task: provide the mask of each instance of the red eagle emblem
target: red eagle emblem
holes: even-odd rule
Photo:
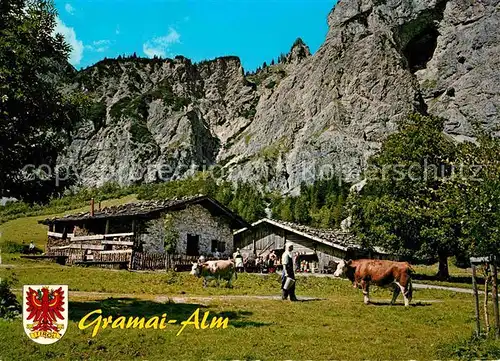
[[[64,291],[61,286],[60,288],[51,290],[47,287],[43,287],[37,291],[35,291],[30,286],[26,294],[26,307],[27,320],[32,320],[33,324],[32,331],[38,331],[59,332],[60,328],[56,323],[58,319],[65,320],[62,312],[66,311],[63,307],[65,298]]]

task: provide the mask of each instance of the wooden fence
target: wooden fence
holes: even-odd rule
[[[83,262],[81,261],[124,262],[128,262],[128,268],[135,270],[163,270],[167,269],[182,270],[186,270],[190,267],[192,263],[197,262],[199,256],[175,255],[171,255],[163,253],[154,253],[134,252],[130,250],[100,251],[95,250],[88,254],[85,250],[67,248],[48,251],[47,255],[54,256],[68,256],[66,263],[68,265],[73,265],[76,261]],[[98,267],[108,268],[112,268],[112,265],[103,264]]]
[[[75,249],[65,248],[67,249],[62,249],[52,250],[48,252],[47,251],[47,255],[52,256],[68,256],[67,260],[66,261],[66,265],[70,265],[74,264],[75,261],[79,261],[83,260],[83,257],[85,253],[85,250]]]
[[[133,254],[132,265],[131,269],[140,270],[148,270],[171,269],[175,269],[181,267],[187,267],[198,260],[198,256],[175,255],[171,255],[162,253],[147,253],[137,252]]]

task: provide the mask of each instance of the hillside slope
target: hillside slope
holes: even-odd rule
[[[35,245],[44,251],[47,240],[47,235],[48,227],[38,223],[39,220],[83,212],[88,210],[88,206],[85,206],[60,213],[20,217],[16,219],[0,224],[0,251],[4,242],[13,242],[21,244],[24,243],[28,245],[30,241],[34,241]],[[107,207],[114,206],[137,201],[135,194],[121,198],[102,201],[102,207]]]

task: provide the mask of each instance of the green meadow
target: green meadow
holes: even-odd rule
[[[8,277],[14,280],[13,288],[20,299],[22,284],[68,284],[70,292],[68,333],[56,344],[46,346],[33,343],[24,333],[20,319],[12,321],[0,321],[0,360],[27,360],[33,358],[63,360],[140,360],[251,359],[273,360],[278,359],[337,359],[348,360],[409,359],[428,360],[453,355],[472,334],[474,325],[472,296],[455,292],[431,290],[415,290],[412,306],[405,309],[400,298],[395,306],[388,305],[391,294],[389,290],[374,288],[371,294],[374,305],[363,305],[361,292],[343,280],[314,277],[299,277],[297,284],[297,294],[306,300],[296,303],[263,296],[279,296],[279,275],[240,274],[232,289],[212,285],[203,289],[201,280],[186,273],[162,272],[135,272],[62,266],[51,263],[18,260],[14,255],[0,269],[0,278]],[[99,329],[96,336],[92,337],[93,326],[79,330],[78,324],[84,315],[101,308],[103,317],[160,317],[164,315],[179,322],[167,325],[165,329]],[[194,323],[188,324],[177,337],[183,321],[189,320],[198,308],[201,316],[208,312],[209,321],[212,317],[228,318],[228,328],[197,329]]]
[[[297,284],[297,293],[305,302],[294,303],[279,301],[279,275],[239,274],[232,289],[212,285],[203,289],[202,281],[186,273],[164,272],[138,272],[62,266],[50,262],[25,260],[14,254],[3,252],[0,278],[12,279],[14,292],[21,302],[21,287],[26,284],[67,284],[70,290],[69,311],[69,323],[66,335],[56,344],[46,346],[36,344],[24,334],[21,319],[10,321],[0,320],[0,360],[27,360],[35,358],[55,360],[137,360],[259,359],[263,360],[302,359],[370,360],[395,359],[469,359],[481,356],[488,359],[500,357],[500,348],[496,342],[477,343],[470,341],[474,326],[474,314],[472,295],[438,290],[415,289],[412,307],[404,308],[401,297],[395,307],[388,304],[392,294],[389,290],[373,288],[371,292],[373,305],[364,306],[361,291],[352,288],[348,281],[323,277],[299,277]],[[78,324],[86,314],[101,309],[103,317],[160,317],[165,314],[167,319],[177,319],[177,324],[169,324],[163,329],[143,329],[99,328],[97,335],[92,337],[93,326],[80,330]],[[0,224],[0,247],[7,242],[19,243],[33,239],[38,247],[43,248],[46,240],[46,228],[38,224],[38,220],[57,215],[86,211],[85,207],[55,214],[19,218]],[[415,265],[415,282],[464,287],[470,287],[470,271],[450,266],[452,278],[449,282],[436,281],[433,277],[437,270],[437,265],[427,266]],[[228,318],[228,328],[198,329],[195,322],[188,324],[178,336],[182,321],[190,320],[198,309],[201,317],[207,312],[208,318]],[[135,201],[135,195],[104,202],[105,206]]]

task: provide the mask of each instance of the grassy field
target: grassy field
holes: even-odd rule
[[[204,289],[201,281],[186,273],[134,272],[59,266],[55,264],[9,259],[11,266],[0,267],[0,278],[8,277],[17,279],[14,287],[19,298],[22,284],[68,284],[70,289],[69,324],[68,332],[61,341],[49,346],[41,346],[29,340],[24,333],[20,321],[0,321],[0,360],[27,360],[36,355],[41,359],[148,360],[177,359],[341,359],[350,360],[373,359],[412,359],[427,360],[444,357],[443,352],[452,352],[455,343],[469,339],[473,329],[473,304],[471,296],[452,292],[431,290],[415,290],[413,306],[406,310],[401,304],[389,307],[390,291],[383,289],[374,289],[371,296],[376,304],[367,306],[363,305],[361,292],[352,288],[349,282],[327,278],[305,277],[298,278],[297,295],[320,298],[297,304],[274,299],[258,299],[254,295],[279,295],[278,275],[240,274],[232,289],[211,286]],[[188,325],[179,336],[180,324],[168,325],[165,330],[105,329],[92,338],[91,329],[79,330],[77,324],[84,315],[96,309],[103,309],[103,315],[150,317],[167,313],[168,319],[187,320],[198,307],[203,312],[209,311],[211,316],[229,317],[229,328],[200,330]],[[169,302],[179,297],[184,299],[184,303]],[[189,299],[196,296],[205,297],[201,300]],[[245,296],[232,299],[226,296]]]
[[[332,359],[351,360],[408,359],[429,360],[459,354],[471,336],[474,324],[473,302],[470,295],[438,290],[415,290],[413,305],[407,309],[401,306],[389,306],[390,290],[373,288],[371,295],[376,304],[364,306],[361,292],[352,288],[349,282],[327,278],[305,277],[298,278],[297,293],[299,297],[313,297],[319,299],[295,303],[255,296],[279,296],[279,275],[240,274],[232,289],[213,287],[202,288],[202,281],[186,273],[160,272],[134,272],[62,266],[53,263],[22,260],[16,255],[3,253],[0,277],[13,279],[15,293],[20,299],[22,284],[68,284],[70,289],[69,322],[68,332],[61,341],[49,346],[41,346],[29,340],[24,333],[20,320],[0,322],[0,360],[27,360],[33,358],[63,360],[139,360],[256,359],[266,360],[285,359]],[[167,314],[168,319],[186,320],[198,309],[213,316],[229,318],[229,327],[225,329],[197,329],[188,325],[179,336],[180,324],[168,325],[165,330],[105,329],[92,338],[90,329],[80,330],[77,326],[82,317],[94,309],[103,309],[103,316],[126,316],[149,317]],[[49,216],[17,218],[0,225],[0,247],[4,241],[29,242],[32,238],[38,246],[45,245],[47,229],[36,222]],[[438,282],[431,278],[437,271],[437,265],[427,266],[415,265],[419,278],[416,282],[463,287],[470,287],[462,281],[470,279],[470,270],[464,270],[451,266],[452,282]],[[134,195],[116,200],[104,202],[105,206],[135,201]],[[62,214],[87,211],[82,208]],[[468,353],[464,351],[463,359],[469,359]],[[500,347],[494,357],[500,357]]]
[[[3,243],[7,241],[11,241],[19,243],[25,242],[27,245],[32,240],[34,241],[37,247],[44,249],[47,239],[47,227],[38,223],[38,221],[48,218],[70,214],[88,211],[88,207],[84,207],[72,210],[57,214],[28,217],[23,217],[0,224],[0,250]],[[136,200],[136,196],[132,195],[123,198],[105,201],[102,202],[102,207],[112,206],[132,202]]]
[[[471,268],[460,268],[455,266],[449,261],[449,266],[450,278],[446,281],[437,280],[435,277],[438,271],[438,264],[428,265],[412,265],[416,273],[414,276],[415,282],[448,287],[455,287],[472,289],[472,272]],[[483,274],[480,269],[478,269],[477,276],[477,280],[482,290],[481,284],[483,281]]]

